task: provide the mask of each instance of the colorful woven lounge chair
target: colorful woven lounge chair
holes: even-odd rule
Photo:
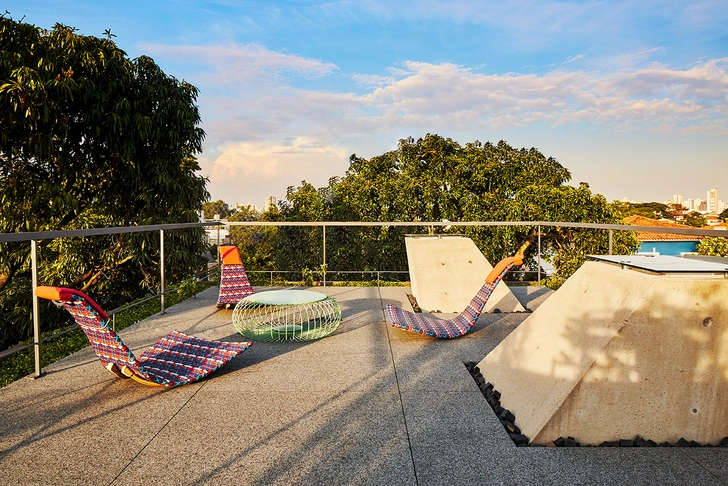
[[[188,335],[178,331],[172,331],[158,341],[137,358],[110,327],[108,315],[90,298],[82,292],[67,288],[41,286],[36,288],[36,296],[50,300],[69,311],[88,338],[94,350],[106,369],[121,378],[130,378],[146,385],[172,387],[198,381],[223,366],[250,346],[252,342],[225,342],[208,340]]]
[[[447,339],[457,338],[466,334],[478,319],[487,301],[495,288],[502,279],[505,273],[514,266],[522,264],[522,259],[518,257],[510,257],[503,260],[496,265],[487,277],[484,284],[466,308],[456,318],[449,320],[440,319],[416,314],[388,304],[386,308],[386,313],[392,326],[429,336]]]
[[[245,270],[243,266],[237,246],[219,246],[218,250],[221,256],[222,263],[221,270],[219,296],[217,304],[217,308],[226,308],[233,307],[246,296],[255,293],[250,284]]]

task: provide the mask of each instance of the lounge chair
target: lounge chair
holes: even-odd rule
[[[466,308],[455,319],[447,320],[416,314],[388,304],[386,308],[386,313],[392,326],[429,336],[447,339],[457,338],[466,334],[476,322],[491,294],[506,272],[514,266],[522,264],[522,259],[518,257],[509,257],[498,263],[488,275],[484,284]]]
[[[69,311],[86,335],[104,367],[118,377],[129,378],[146,385],[171,387],[191,383],[199,380],[226,364],[249,347],[252,342],[225,342],[208,340],[188,335],[178,331],[172,331],[158,341],[137,358],[109,326],[109,317],[98,304],[82,292],[67,288],[40,286],[34,291],[38,297],[50,300]]]
[[[218,250],[221,256],[222,263],[221,268],[219,297],[217,304],[217,308],[228,308],[233,307],[246,296],[255,293],[250,284],[245,270],[243,266],[237,246],[219,246]]]

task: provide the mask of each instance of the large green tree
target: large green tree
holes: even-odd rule
[[[195,156],[200,150],[204,136],[196,103],[197,88],[164,73],[148,56],[131,59],[111,39],[80,35],[73,28],[58,24],[48,31],[4,16],[0,17],[0,162],[0,229],[2,233],[198,221],[198,213],[208,196]],[[69,285],[95,294],[106,303],[139,295],[158,283],[158,233],[48,241],[41,246],[41,278],[43,283]],[[0,339],[16,337],[29,326],[30,291],[27,244],[7,244],[0,253]],[[171,281],[198,264],[204,245],[203,230],[172,231],[168,237],[174,250],[167,253],[166,274]]]
[[[550,221],[604,223],[622,223],[619,208],[591,191],[586,183],[574,188],[568,184],[570,172],[553,158],[544,156],[538,149],[517,149],[502,141],[497,144],[474,142],[462,146],[451,139],[429,134],[417,140],[411,138],[400,140],[398,149],[369,159],[351,156],[349,168],[343,180],[332,179],[327,188],[317,189],[307,183],[297,188],[290,188],[283,209],[286,219],[317,221],[505,221]],[[330,270],[348,269],[350,265],[357,269],[406,270],[405,233],[425,232],[428,228],[379,228],[328,230],[327,235],[327,256]],[[561,279],[570,276],[590,253],[605,252],[608,247],[608,232],[574,228],[542,227],[542,242],[545,255],[552,260]],[[533,237],[534,227],[454,227],[449,231],[469,234],[490,261],[496,261],[515,252],[523,241]],[[632,233],[616,232],[612,251],[626,254],[638,244]],[[321,237],[311,232],[308,242],[309,251],[291,257],[315,262]],[[534,244],[527,253],[532,256],[537,249]]]

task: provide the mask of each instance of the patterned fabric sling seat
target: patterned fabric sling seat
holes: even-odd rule
[[[221,367],[248,348],[252,342],[225,342],[208,340],[188,335],[178,331],[172,331],[155,343],[146,351],[137,358],[110,327],[108,315],[90,298],[82,292],[67,288],[43,286],[36,288],[36,295],[41,298],[52,300],[67,310],[87,336],[94,350],[105,368],[120,378],[130,378],[147,385],[171,387],[190,383],[200,380]]]
[[[386,313],[392,326],[429,336],[446,339],[456,338],[464,335],[470,330],[477,320],[494,289],[502,279],[505,273],[513,267],[522,263],[522,259],[515,257],[510,257],[501,261],[495,266],[486,279],[484,284],[465,309],[455,319],[447,320],[416,314],[388,304],[386,308]]]
[[[237,246],[219,246],[218,249],[222,260],[219,295],[217,305],[218,308],[226,308],[233,307],[246,296],[255,293],[250,284],[245,270],[243,266]]]

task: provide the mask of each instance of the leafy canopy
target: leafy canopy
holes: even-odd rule
[[[567,184],[571,177],[568,169],[536,149],[515,148],[502,141],[497,144],[474,142],[462,146],[449,138],[429,134],[417,140],[410,138],[400,140],[398,149],[369,159],[352,156],[344,179],[332,178],[326,188],[316,189],[304,180],[298,188],[291,187],[281,207],[287,221],[555,221],[601,223],[622,223],[619,206],[607,203],[603,196],[591,192],[587,183],[574,187]],[[327,231],[327,262],[330,269],[343,270],[358,269],[407,270],[404,234],[427,231],[427,228],[376,228],[332,229]],[[585,229],[543,227],[542,244],[546,257],[552,260],[561,279],[570,276],[590,253],[607,252],[608,232]],[[457,227],[447,231],[469,234],[491,263],[513,254],[524,240],[533,237],[533,227]],[[294,268],[315,267],[320,263],[321,229],[285,229],[290,238],[306,241],[305,250],[281,255],[280,263]],[[638,245],[633,233],[615,232],[612,252],[627,253]],[[531,257],[537,249],[533,244],[529,250]]]
[[[109,33],[105,39],[80,35],[72,28],[58,23],[49,31],[0,15],[0,203],[3,208],[0,220],[1,233],[197,221],[199,209],[208,197],[204,179],[195,173],[200,169],[194,155],[201,150],[204,135],[196,102],[197,88],[166,74],[146,55],[132,60],[114,44]],[[111,295],[131,297],[157,284],[159,237],[156,233],[121,236],[60,240],[41,246],[42,283],[67,285]],[[30,286],[28,278],[28,244],[7,244],[0,253],[0,311],[2,315],[0,340],[19,334],[29,325]],[[166,261],[166,273],[172,281],[184,269],[194,268],[204,247],[203,231],[188,230],[170,235],[175,249]]]
[[[720,237],[705,237],[700,242],[697,249],[700,255],[706,255],[724,257],[728,257],[728,238]]]

